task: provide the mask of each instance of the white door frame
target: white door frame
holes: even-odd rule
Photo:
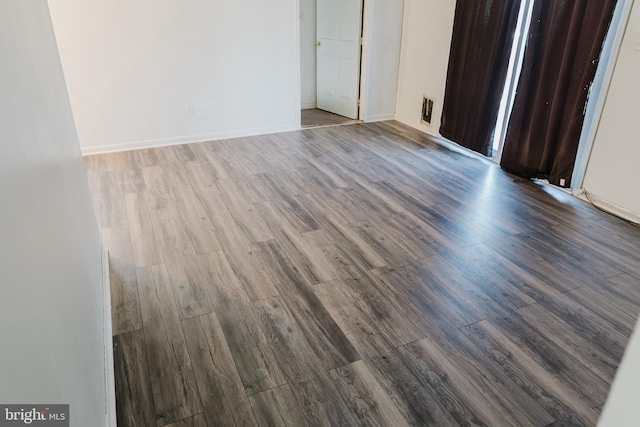
[[[293,61],[295,81],[294,84],[294,111],[295,117],[294,121],[297,129],[302,129],[301,118],[301,97],[302,93],[301,80],[301,57],[300,53],[301,41],[300,14],[301,11],[300,0],[293,0],[294,4],[294,14],[293,18],[294,22],[295,35],[293,42]]]
[[[360,82],[359,93],[360,105],[358,115],[358,119],[363,121],[366,116],[368,92],[368,81],[367,76],[370,63],[370,43],[366,42],[370,40],[372,11],[370,0],[363,0],[363,42],[361,58],[360,73]],[[294,91],[295,121],[297,129],[302,129],[301,117],[300,113],[301,109],[301,96],[302,90],[301,86],[300,41],[301,36],[300,19],[300,10],[301,12],[300,0],[294,0],[294,25],[296,37],[294,39],[294,63],[296,80],[294,83],[295,90]]]
[[[583,186],[586,172],[606,100],[620,50],[624,34],[627,28],[634,0],[618,0],[611,24],[601,53],[600,64],[590,90],[590,98],[585,112],[584,125],[582,130],[572,177],[571,194],[580,195],[584,192]]]
[[[368,117],[368,106],[367,101],[369,98],[369,92],[370,88],[369,81],[369,71],[371,63],[371,47],[372,33],[373,29],[371,23],[373,19],[373,9],[371,0],[363,0],[363,13],[362,32],[363,42],[361,56],[360,81],[359,96],[360,98],[359,119],[365,122]]]

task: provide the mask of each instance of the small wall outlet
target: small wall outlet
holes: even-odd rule
[[[421,118],[421,122],[428,125],[431,125],[434,105],[434,100],[424,96],[423,99],[422,111]]]

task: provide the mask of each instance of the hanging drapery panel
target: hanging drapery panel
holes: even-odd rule
[[[584,114],[590,86],[594,78],[604,40],[615,8],[616,0],[535,0],[522,70],[505,140],[501,164],[505,170],[523,177],[548,179],[550,183],[565,187],[570,185],[584,118]]]
[[[509,64],[509,59],[518,17],[521,1],[507,0],[458,0],[456,6],[453,31],[440,132],[442,136],[463,146],[489,156],[489,148],[498,113]]]

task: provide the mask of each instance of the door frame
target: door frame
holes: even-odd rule
[[[359,120],[364,121],[368,116],[368,103],[370,86],[369,83],[369,71],[371,67],[371,54],[372,44],[368,41],[373,40],[372,33],[373,29],[371,23],[373,20],[373,9],[371,0],[362,0],[363,4],[362,11],[362,32],[363,42],[361,47],[360,66],[360,80],[359,95],[360,103],[358,115]]]
[[[631,13],[634,0],[618,0],[614,12],[611,23],[604,42],[600,57],[600,63],[590,89],[589,99],[586,106],[583,125],[580,136],[577,153],[573,169],[571,186],[567,189],[558,188],[580,197],[584,192],[584,181],[590,158],[602,115],[618,57]],[[497,154],[490,157],[482,156],[500,165],[504,144],[504,137],[512,109],[508,106],[504,122],[502,138]],[[517,81],[514,87],[509,90],[516,92]],[[514,99],[510,99],[508,104],[512,104]]]
[[[360,64],[360,73],[359,96],[360,104],[358,110],[358,119],[363,121],[366,116],[367,109],[368,87],[368,71],[370,67],[370,51],[371,47],[367,40],[371,39],[370,34],[372,30],[370,23],[372,19],[371,0],[361,0],[363,4],[362,11],[362,31],[363,43],[361,47]],[[301,117],[300,113],[302,104],[301,99],[302,92],[301,69],[301,57],[300,53],[301,39],[300,12],[301,11],[300,0],[294,0],[294,24],[296,37],[294,37],[294,63],[296,80],[294,83],[295,87],[294,94],[295,98],[294,102],[295,110],[294,109],[296,129],[302,129]]]
[[[590,94],[586,106],[583,125],[580,136],[576,158],[574,164],[570,189],[564,189],[574,195],[579,196],[584,193],[583,185],[591,154],[604,108],[606,100],[625,32],[629,21],[634,0],[618,0],[615,8],[613,17],[603,45],[600,57],[600,62],[590,89]],[[488,158],[500,165],[504,143],[504,139],[501,143],[497,154]],[[506,131],[511,111],[508,107],[502,131]],[[515,87],[511,90],[515,91]]]
[[[591,92],[585,113],[585,124],[582,129],[572,176],[572,181],[570,189],[571,193],[579,197],[584,191],[584,181],[603,111],[622,43],[625,32],[627,28],[634,0],[618,0],[610,26],[609,31],[605,39],[600,59],[600,63],[590,90]]]

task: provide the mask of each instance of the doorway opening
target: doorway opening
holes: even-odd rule
[[[522,69],[523,61],[532,14],[534,0],[524,0],[521,4],[515,33],[510,56],[506,81],[504,86],[496,124],[488,157],[499,164],[501,157],[509,119],[512,109],[517,89],[517,85]]]
[[[354,123],[360,122],[360,120],[352,119],[336,114],[316,108],[309,109],[303,109],[301,112],[301,122],[302,128],[306,128],[327,126],[331,126]]]
[[[597,61],[599,65],[592,80],[587,86],[588,93],[582,113],[584,117],[582,121],[580,138],[578,144],[578,150],[571,166],[572,170],[569,175],[570,188],[566,190],[577,194],[581,188],[588,157],[593,141],[598,123],[597,118],[601,113],[606,92],[606,84],[610,81],[613,68],[612,60],[615,56],[620,44],[625,22],[630,13],[632,0],[619,0],[614,3],[613,14],[599,52]],[[521,7],[511,52],[508,73],[503,92],[498,116],[488,157],[500,164],[503,160],[503,151],[506,134],[522,69],[527,39],[531,25],[537,25],[531,21],[535,2],[541,0],[523,0]],[[566,179],[560,178],[553,181],[552,185],[562,188],[568,187]],[[551,180],[536,177],[538,181],[549,184]]]
[[[360,96],[363,18],[363,0],[300,0],[300,51],[301,123],[303,128],[334,125],[358,122],[360,117]]]

